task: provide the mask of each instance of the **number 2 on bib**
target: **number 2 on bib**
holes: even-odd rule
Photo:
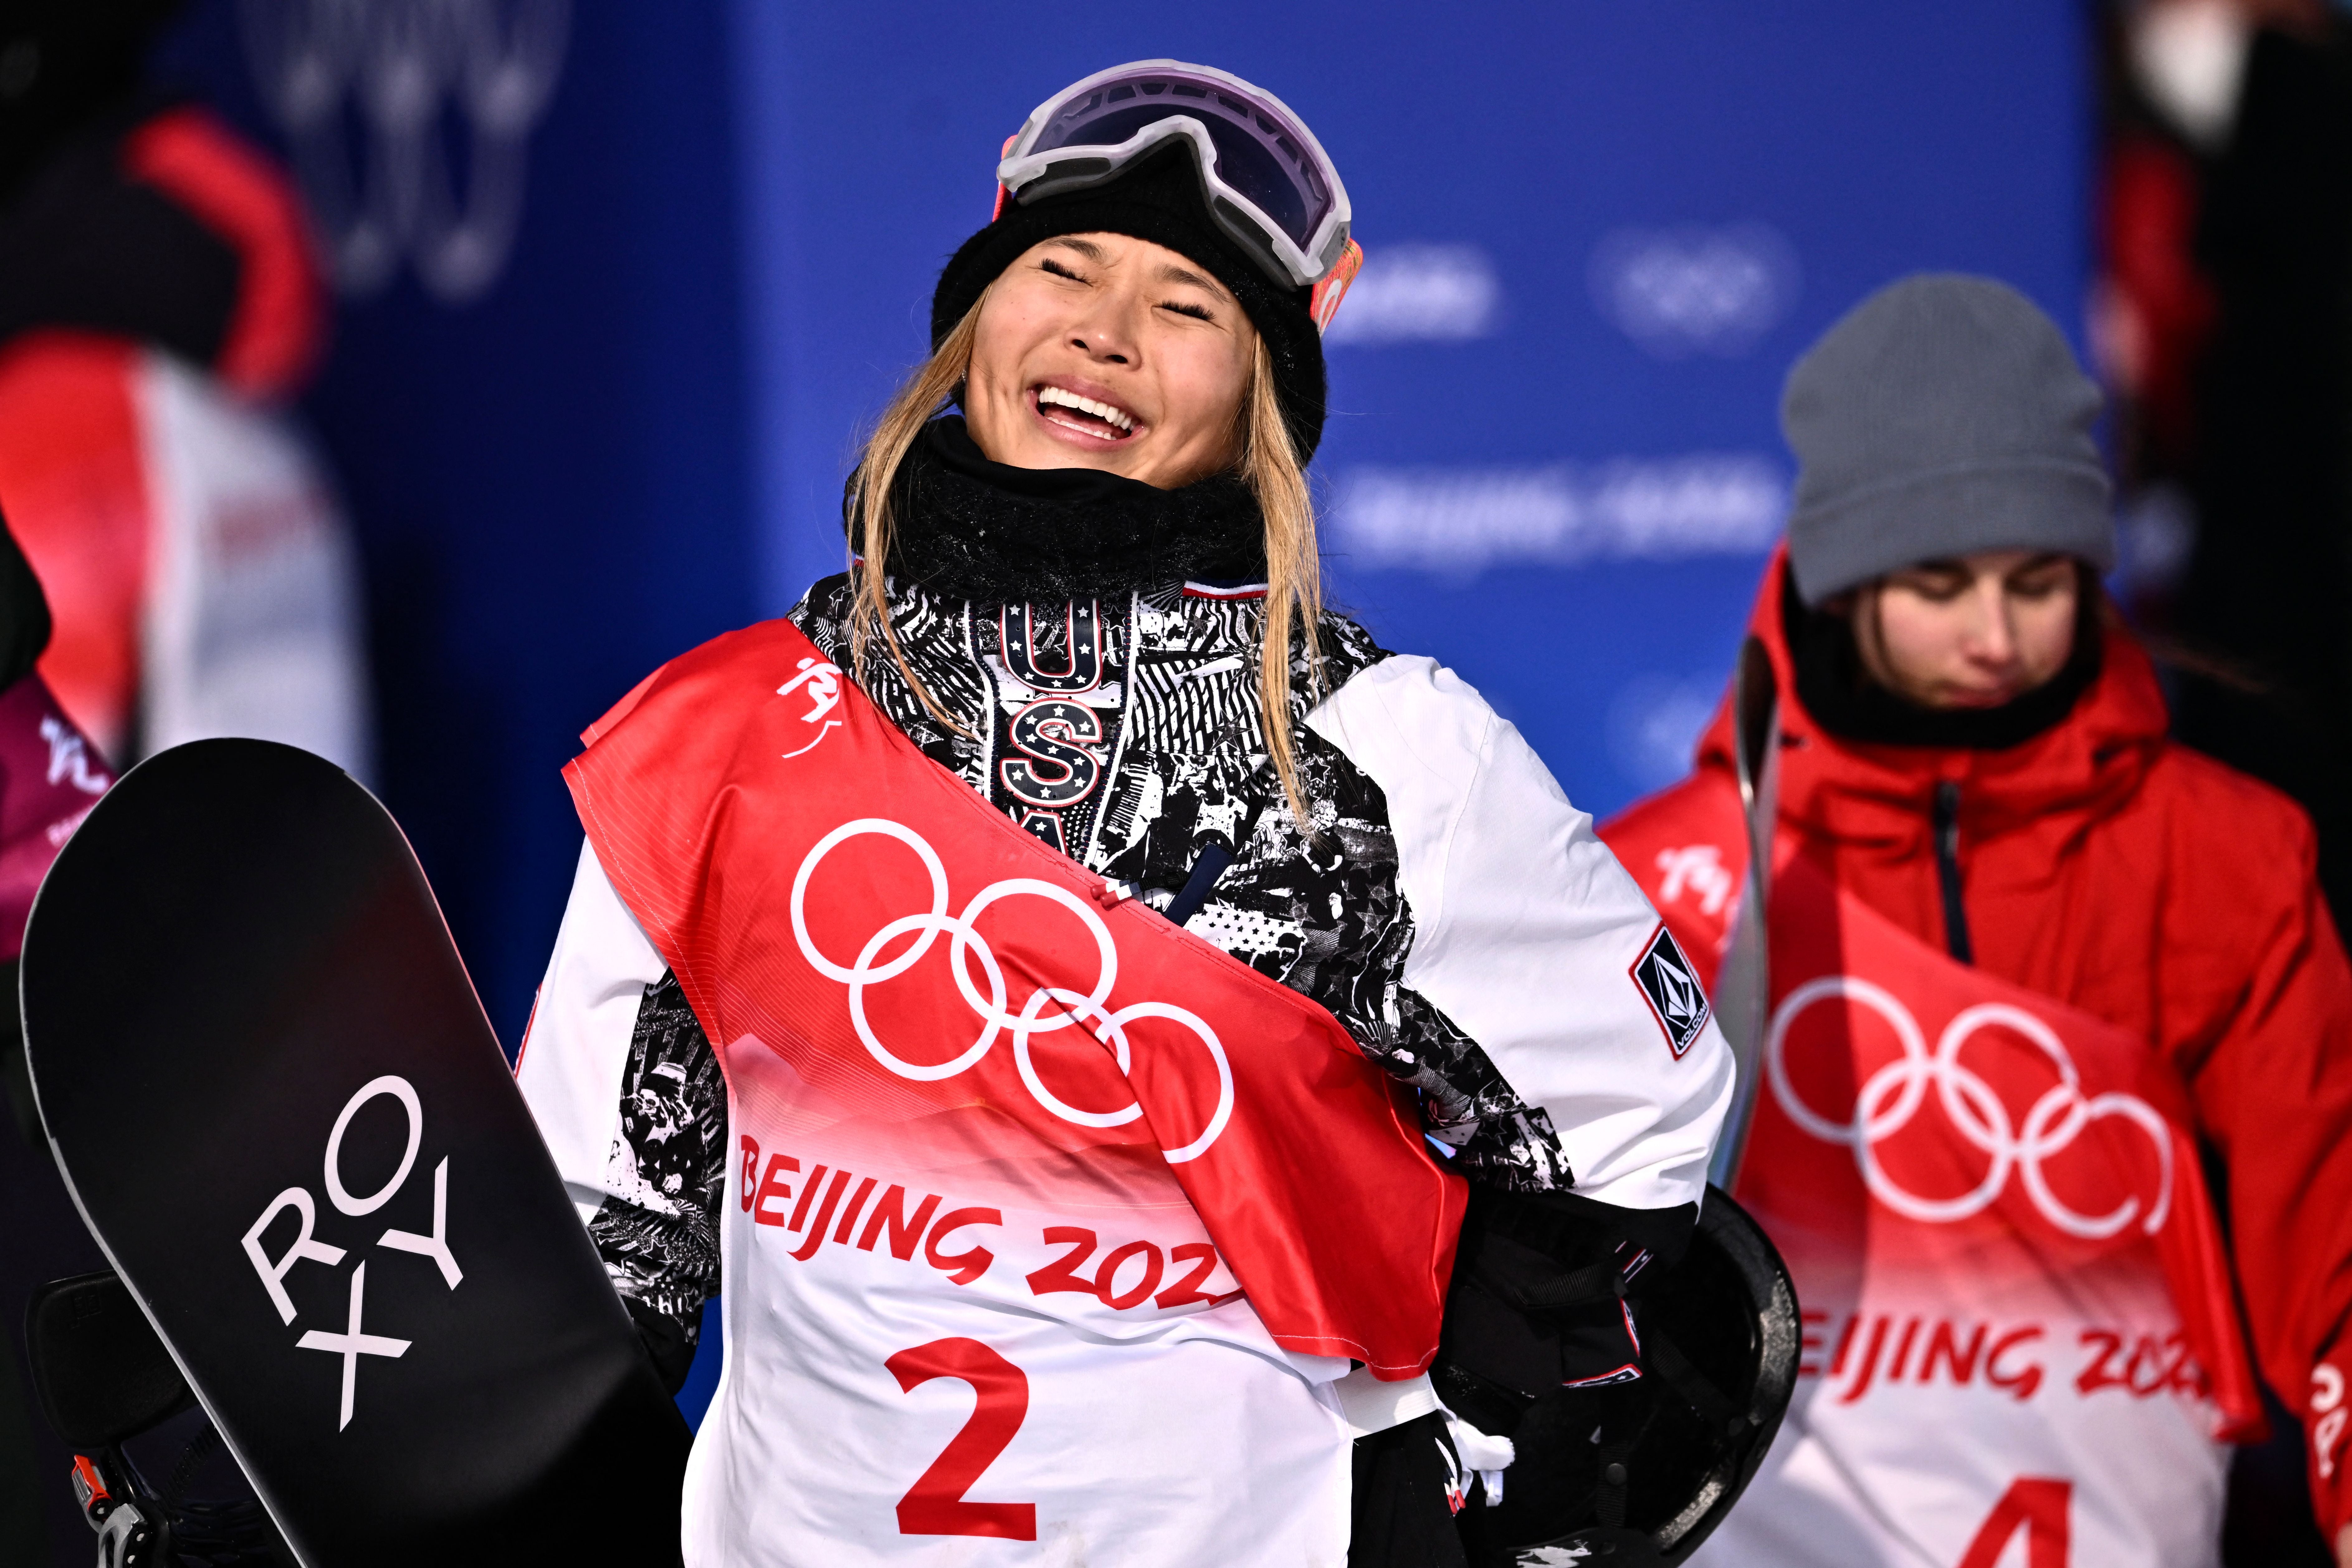
[[[1034,1504],[968,1501],[964,1495],[1011,1442],[1026,1415],[1029,1399],[1028,1382],[1021,1369],[979,1341],[958,1337],[936,1341],[894,1353],[885,1363],[906,1394],[934,1379],[951,1378],[968,1383],[977,1397],[970,1417],[896,1506],[900,1534],[981,1536],[1031,1542],[1036,1539]]]

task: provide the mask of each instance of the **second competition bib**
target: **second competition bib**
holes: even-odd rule
[[[2204,1563],[2219,1513],[2228,1440],[2256,1426],[2259,1405],[2183,1091],[2167,1063],[2138,1038],[2071,1007],[1965,966],[1916,940],[1797,858],[1777,874],[1772,917],[1772,999],[1755,1125],[1738,1192],[1789,1261],[1806,1328],[1797,1398],[1766,1470],[1700,1562],[1797,1563],[1838,1556],[1843,1539],[1854,1561],[1919,1561],[1969,1567]]]

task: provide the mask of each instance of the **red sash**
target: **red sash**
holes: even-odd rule
[[[1785,858],[1773,884],[1770,1025],[1763,1051],[1757,1117],[1738,1192],[1789,1257],[1807,1308],[1874,1296],[1920,1305],[1998,1300],[2057,1301],[2079,1316],[2097,1299],[2132,1299],[2144,1277],[2168,1295],[2193,1365],[2174,1354],[2166,1386],[2210,1397],[2225,1440],[2260,1432],[2260,1405],[2215,1214],[2203,1180],[2188,1095],[2165,1058],[2123,1029],[1948,958],[1896,927],[1799,858]],[[1911,1362],[1900,1310],[1855,1339],[1860,1314],[1806,1366],[1859,1399],[1870,1373],[1864,1358],[1925,1384],[1928,1364]],[[2125,1374],[2101,1372],[2094,1357],[2070,1384],[2091,1394]],[[1901,1341],[1905,1356],[1881,1355],[1871,1334]],[[2112,1365],[2137,1370],[2143,1358],[2126,1343]],[[2094,1352],[2103,1334],[2095,1324],[2080,1333]],[[2165,1354],[2151,1350],[2145,1382]],[[1832,1312],[1806,1315],[1833,1329]]]
[[[761,1117],[823,1115],[835,1147],[941,1149],[996,1191],[1097,1191],[1119,1203],[1152,1201],[1172,1175],[1267,1331],[1286,1349],[1358,1359],[1389,1380],[1417,1375],[1433,1358],[1465,1188],[1427,1156],[1414,1105],[1326,1010],[1108,889],[1103,879],[1034,840],[915,748],[793,625],[777,620],[723,637],[663,667],[593,727],[565,774],[602,867],[674,972],[719,1053],[740,1109],[747,1093],[801,1101],[752,1106]],[[767,1205],[746,1169],[743,1205]],[[809,1243],[820,1244],[838,1180]]]

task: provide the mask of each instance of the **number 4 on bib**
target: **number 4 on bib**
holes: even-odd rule
[[[1980,1527],[1956,1568],[1998,1568],[2008,1547],[2021,1531],[2027,1542],[2024,1568],[2070,1568],[2072,1482],[2063,1479],[2021,1477],[2014,1480]]]

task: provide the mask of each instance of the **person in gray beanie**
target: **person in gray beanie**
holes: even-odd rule
[[[2103,402],[2056,325],[2017,289],[1991,279],[1930,273],[1905,279],[1864,300],[1796,363],[1782,396],[1782,425],[1801,468],[1788,528],[1790,637],[1799,689],[1828,728],[1851,739],[2000,747],[2021,742],[2060,721],[2099,672],[2098,578],[2116,560],[2109,485],[2091,433]]]
[[[2091,432],[2103,401],[2055,325],[2018,290],[1993,279],[1958,275],[1916,275],[1883,289],[1850,311],[1791,370],[1782,402],[1782,426],[1801,468],[1788,527],[1790,557],[1801,594],[1810,606],[1924,559],[2002,550],[2056,552],[2109,570],[2116,550],[2108,480]]]
[[[2312,827],[2299,807],[2266,786],[2170,740],[2151,660],[2106,605],[2100,575],[2114,563],[2108,489],[2091,433],[2101,396],[2042,310],[2010,286],[1985,278],[1924,274],[1863,300],[1794,366],[1785,386],[1783,426],[1800,464],[1785,549],[1769,565],[1750,627],[1780,680],[1769,986],[1757,1117],[1737,1191],[1787,1258],[1809,1325],[1789,1420],[1739,1506],[1693,1565],[2037,1562],[2203,1565],[2217,1561],[2231,1443],[2261,1429],[2255,1373],[2310,1418],[2305,1442],[2317,1520],[2350,1562],[2347,1376],[2352,1373],[2352,972],[2315,881]],[[1692,776],[1601,828],[1686,953],[1721,963],[1741,901],[1748,838],[1727,710],[1705,735]],[[2227,1256],[2195,1152],[2226,1170]]]

